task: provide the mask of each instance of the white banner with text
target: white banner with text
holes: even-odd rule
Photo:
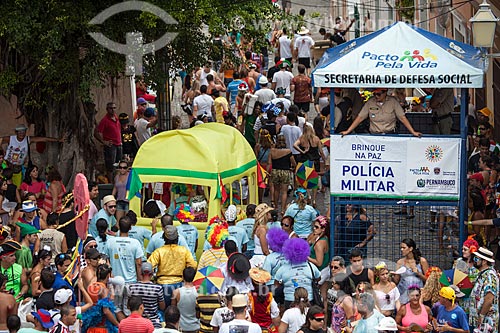
[[[427,200],[447,200],[452,201],[459,200],[460,138],[428,138],[357,135],[349,135],[342,137],[338,135],[331,135],[330,171],[331,177],[331,195],[336,196],[344,196],[375,198],[385,198]]]

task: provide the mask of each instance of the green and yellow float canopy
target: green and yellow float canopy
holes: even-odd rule
[[[202,185],[211,187],[218,191],[212,191],[211,198],[220,198],[220,183],[226,184],[245,176],[249,176],[257,171],[257,162],[253,150],[241,133],[236,129],[227,125],[216,123],[206,123],[189,129],[165,131],[152,137],[141,146],[134,160],[129,179],[128,198],[132,199],[136,193],[141,191],[143,183],[156,182],[169,182]]]

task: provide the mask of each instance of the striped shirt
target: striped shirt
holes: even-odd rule
[[[142,317],[137,313],[132,313],[130,316],[122,320],[119,325],[118,333],[153,333],[154,327],[150,320]]]
[[[228,259],[225,252],[224,248],[212,249],[214,248],[206,250],[202,253],[202,254],[198,263],[198,270],[205,267],[210,266],[218,267],[223,264],[227,262]]]
[[[213,328],[210,323],[214,313],[216,309],[221,307],[217,294],[210,295],[198,295],[196,305],[197,309],[200,313],[200,333],[209,333],[213,332]]]
[[[124,300],[124,304],[128,304],[128,297],[133,296],[141,296],[143,301],[144,309],[143,317],[148,318],[153,324],[155,328],[162,328],[160,318],[158,313],[159,309],[159,303],[164,302],[164,298],[163,287],[157,284],[144,282],[138,282],[127,285],[127,290],[126,295]]]

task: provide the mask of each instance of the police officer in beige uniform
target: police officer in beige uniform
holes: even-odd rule
[[[441,135],[450,135],[453,122],[452,117],[452,113],[454,106],[454,94],[452,88],[438,88],[434,90],[432,97],[429,102],[430,107],[432,110],[432,114],[433,126],[434,134]]]
[[[356,118],[348,129],[339,134],[346,135],[350,133],[364,120],[369,116],[370,125],[369,130],[371,134],[388,134],[395,133],[396,123],[396,119],[399,119],[412,135],[419,137],[423,134],[419,132],[415,131],[405,115],[404,111],[397,100],[391,96],[387,96],[388,89],[384,88],[376,88],[373,92],[374,97],[369,99],[365,104]]]

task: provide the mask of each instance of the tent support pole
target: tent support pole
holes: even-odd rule
[[[335,255],[334,251],[335,247],[335,201],[333,196],[329,192],[330,208],[330,252],[330,259]],[[335,113],[335,100],[334,89],[330,87],[330,136],[334,135]],[[330,146],[330,160],[332,155],[332,149]],[[329,175],[332,175],[331,171]],[[330,182],[331,184],[331,179]]]
[[[467,219],[468,198],[467,193],[467,150],[468,118],[468,88],[461,88],[460,122],[461,135],[460,164],[460,178],[459,203],[460,211],[459,209],[460,242],[458,247],[460,255],[462,255],[462,245],[467,236],[467,230],[464,223]]]

